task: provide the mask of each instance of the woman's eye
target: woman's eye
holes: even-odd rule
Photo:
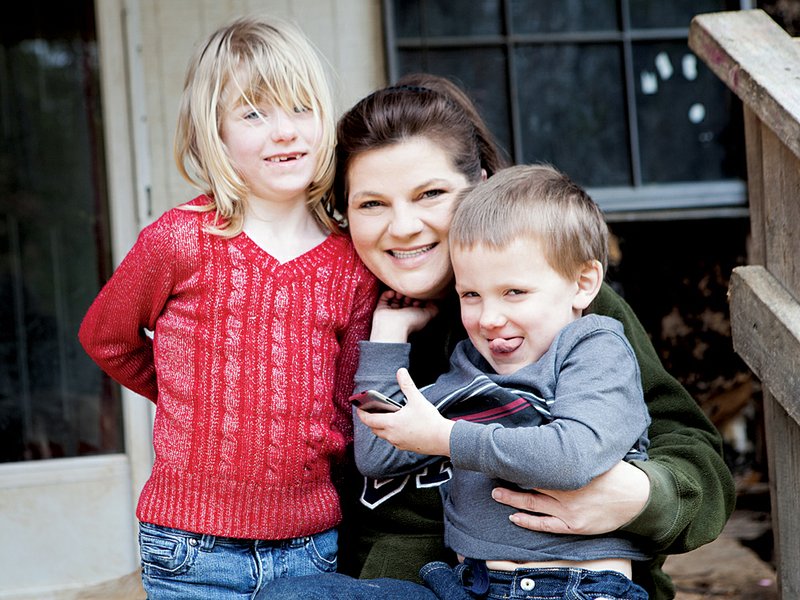
[[[359,203],[358,206],[359,209],[367,209],[374,208],[378,207],[382,205],[379,201],[375,200],[367,200]]]
[[[509,295],[521,295],[526,293],[526,291],[518,289],[511,289],[507,291],[508,296]]]
[[[436,198],[441,195],[445,193],[445,190],[439,189],[430,189],[432,190],[427,190],[420,194],[420,199],[427,199]]]
[[[299,114],[302,113],[310,112],[311,111],[310,107],[301,106],[297,106],[295,107],[294,108],[294,112]]]
[[[462,299],[463,298],[476,298],[480,296],[477,292],[467,291],[461,294]]]
[[[256,110],[255,110],[247,112],[244,116],[244,120],[254,120],[264,118],[266,117],[260,112]]]

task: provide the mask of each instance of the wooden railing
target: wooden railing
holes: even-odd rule
[[[760,9],[699,15],[692,21],[688,45],[743,102],[745,128],[752,245],[747,266],[733,270],[729,295],[734,348],[763,384],[772,513],[780,597],[787,600],[800,598],[800,115],[800,45]]]

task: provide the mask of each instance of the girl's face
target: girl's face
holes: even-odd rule
[[[401,294],[418,299],[436,299],[444,296],[452,284],[453,276],[448,247],[448,235],[453,204],[458,192],[469,185],[467,178],[453,167],[448,153],[437,144],[423,137],[415,138],[358,155],[352,160],[347,172],[348,202],[347,213],[351,235],[358,254],[369,269],[388,286]]]
[[[250,199],[280,202],[305,201],[308,189],[313,179],[319,157],[320,122],[313,112],[300,108],[292,112],[270,104],[252,106],[244,102],[239,102],[225,110],[222,118],[221,137],[235,168],[247,185],[250,193]]]

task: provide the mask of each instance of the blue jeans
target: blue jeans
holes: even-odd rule
[[[464,600],[470,598],[479,598],[489,600],[531,600],[560,598],[571,600],[647,600],[648,596],[645,590],[623,575],[614,571],[596,571],[573,568],[521,568],[514,571],[495,571],[486,569],[484,561],[471,561],[471,564],[461,564],[453,568],[445,563],[430,563],[421,569],[420,574],[439,600]]]
[[[238,598],[251,600],[263,585],[272,579],[333,572],[336,568],[338,533],[332,529],[310,536],[279,541],[238,539],[201,534],[140,522],[139,533],[139,544],[142,563],[142,581],[149,600],[176,600],[197,599],[210,600]]]
[[[437,600],[437,595],[424,586],[408,581],[388,578],[372,579],[358,579],[339,573],[275,580],[265,585],[256,597],[257,600]]]

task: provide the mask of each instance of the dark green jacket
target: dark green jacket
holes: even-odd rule
[[[733,509],[735,496],[732,477],[722,458],[720,436],[685,389],[665,371],[645,331],[629,306],[605,283],[589,311],[615,318],[623,323],[626,334],[639,359],[645,397],[651,417],[649,461],[633,463],[649,476],[651,487],[650,498],[641,513],[622,529],[640,537],[642,550],[657,556],[649,563],[634,563],[634,580],[647,589],[653,600],[673,599],[674,588],[670,579],[661,569],[665,555],[690,551],[717,538]],[[352,472],[344,490],[345,512],[340,551],[341,570],[361,578],[391,577],[418,580],[417,572],[422,565],[433,560],[452,560],[452,556],[443,547],[442,511],[438,488],[426,486],[425,478],[409,477],[404,486],[389,490],[376,484],[375,489],[386,498],[372,510],[359,503],[365,484],[364,479]],[[458,320],[458,303],[454,300],[440,310],[439,317],[412,338],[411,373],[418,385],[426,385],[447,369],[449,353],[456,342],[465,336]]]

